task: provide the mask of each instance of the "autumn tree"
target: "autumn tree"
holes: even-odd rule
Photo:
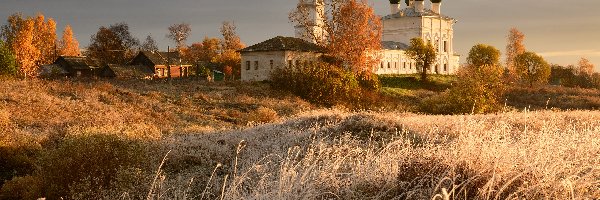
[[[521,54],[525,53],[526,49],[523,43],[525,36],[524,34],[517,29],[516,28],[512,28],[509,32],[509,34],[507,38],[506,54],[506,66],[512,76],[514,76],[518,74],[516,71],[515,64],[516,57],[520,55]],[[520,77],[512,77],[517,79]]]
[[[185,23],[182,23],[178,24],[174,24],[167,28],[169,32],[166,37],[173,40],[176,44],[178,50],[182,49],[186,46],[185,43],[191,32],[191,28],[190,24]]]
[[[410,44],[409,48],[406,50],[406,54],[412,59],[416,61],[417,67],[420,71],[421,81],[426,82],[427,80],[427,72],[435,62],[437,57],[437,53],[434,47],[431,43],[426,43],[420,38],[412,38]]]
[[[212,62],[212,61],[217,59],[217,57],[221,51],[221,45],[220,47],[221,40],[217,38],[211,38],[205,37],[203,41],[199,43],[194,43],[188,47],[186,52],[185,57],[186,61],[193,63],[200,63],[207,64]]]
[[[474,46],[473,46],[469,52],[467,59],[468,66],[469,65],[476,66],[491,65],[496,66],[500,66],[500,51],[494,47],[489,45],[482,44],[478,44]]]
[[[60,55],[71,56],[80,56],[79,43],[74,36],[72,29],[70,25],[66,25],[62,35],[62,38],[59,44],[59,53]]]
[[[38,13],[34,20],[34,46],[39,50],[40,54],[39,60],[37,61],[37,65],[43,65],[53,63],[57,56],[57,47],[56,43],[57,39],[56,32],[56,22],[51,18],[46,20],[44,14]]]
[[[233,75],[235,77],[241,77],[241,54],[237,51],[245,47],[245,46],[241,41],[239,37],[236,32],[236,26],[231,22],[226,21],[222,23],[220,31],[223,37],[220,43],[220,54],[214,58],[212,62],[219,63],[224,70],[225,65],[232,67]]]
[[[514,63],[516,75],[524,82],[528,82],[531,86],[536,83],[541,84],[547,83],[551,72],[550,69],[550,65],[540,56],[532,52],[526,52],[521,54],[516,57]]]
[[[369,6],[367,0],[334,0],[330,1],[316,0],[318,4],[323,4],[325,10],[323,12],[317,11],[319,16],[322,20],[315,23],[314,16],[310,11],[311,7],[306,5],[309,0],[299,0],[297,8],[291,12],[289,17],[290,21],[304,27],[318,27],[316,31],[307,31],[306,36],[313,39],[318,45],[325,47],[327,54],[351,70],[356,74],[368,73],[372,73],[373,69],[379,62],[380,58],[376,52],[381,49],[381,44],[382,26],[380,17],[375,14],[373,8]]]
[[[34,40],[35,23],[33,19],[29,18],[29,19],[23,21],[22,26],[13,41],[12,48],[14,51],[17,63],[18,63],[20,72],[25,78],[29,77],[33,77],[37,75],[39,65],[36,64],[40,57],[40,51],[35,47]]]
[[[144,51],[157,52],[159,50],[157,45],[156,42],[151,35],[148,35],[145,40],[142,44],[141,46],[141,50]]]
[[[16,75],[18,69],[17,64],[14,53],[12,51],[9,45],[3,41],[1,39],[0,41],[0,75]]]
[[[589,60],[585,58],[581,58],[579,62],[578,63],[578,68],[577,73],[580,75],[589,76],[591,77],[594,72],[594,66]]]
[[[25,20],[23,17],[21,13],[14,13],[7,18],[7,22],[6,24],[2,26],[1,33],[2,38],[4,42],[10,45],[14,44],[13,43],[13,41],[17,36],[18,32],[19,32],[22,25]]]
[[[91,40],[87,52],[90,57],[97,59],[102,63],[123,64],[130,60],[136,54],[136,49],[139,45],[139,40],[132,36],[129,30],[129,26],[125,23],[119,23],[106,27],[102,26],[97,33],[91,36]]]

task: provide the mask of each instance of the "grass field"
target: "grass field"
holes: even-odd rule
[[[273,91],[263,83],[209,83],[192,80],[165,82],[102,80],[83,81],[7,80],[0,83],[0,199],[32,199],[41,197],[75,199],[598,199],[600,195],[600,111],[564,111],[539,108],[535,111],[514,111],[485,115],[434,116],[414,114],[402,111],[354,111],[318,108],[290,95]],[[570,95],[572,100],[583,94],[588,103],[570,104],[548,103],[550,107],[591,105],[597,90],[549,89],[519,89],[520,98],[545,99],[534,94]],[[440,92],[413,85],[411,90],[414,100]],[[405,83],[381,80],[386,85],[400,88]],[[525,104],[546,105],[546,100],[539,103],[520,100]]]

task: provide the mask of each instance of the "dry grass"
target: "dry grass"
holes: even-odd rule
[[[190,188],[185,180],[201,180],[191,184],[203,188],[211,188],[207,194],[199,190],[190,194],[212,198],[239,199],[420,199],[443,199],[444,195],[450,199],[590,199],[600,198],[600,112],[577,111],[565,112],[554,112],[550,111],[469,116],[427,116],[392,113],[350,113],[333,110],[323,110],[306,113],[282,123],[259,126],[239,131],[226,131],[202,136],[190,135],[173,137],[170,142],[173,153],[172,164],[208,161],[215,162],[201,174],[194,165],[178,169],[176,173],[168,174],[173,180],[184,180],[179,184],[171,182],[163,187],[178,191]],[[207,179],[218,162],[226,165],[218,170],[221,174],[211,178],[207,186]],[[238,154],[237,149],[239,141],[244,141],[244,149]],[[219,159],[206,158],[208,152]],[[239,163],[234,166],[236,156]]]
[[[112,80],[114,81],[90,80],[75,81],[61,80],[56,81],[34,80],[27,81],[5,80],[0,86],[0,126],[4,130],[0,132],[0,146],[24,142],[23,138],[35,138],[39,142],[50,138],[70,135],[107,133],[142,139],[159,139],[165,134],[176,133],[197,132],[243,127],[253,121],[264,123],[276,121],[281,117],[289,116],[312,108],[311,105],[295,97],[273,92],[264,84],[239,85],[224,83],[209,84],[192,80],[178,80],[171,84],[164,82]]]
[[[143,171],[144,168],[121,168],[111,177],[110,188],[94,188],[93,181],[83,180],[69,187],[71,198],[116,199],[414,199],[600,199],[600,111],[547,111],[499,113],[491,115],[435,116],[390,112],[350,112],[336,109],[316,110],[310,105],[296,98],[275,93],[259,83],[243,86],[230,83],[211,84],[186,81],[168,83],[136,81],[84,82],[58,81],[5,81],[0,88],[0,147],[41,146],[41,152],[57,143],[64,143],[63,138],[75,135],[116,135],[141,141],[150,141],[162,150],[152,150],[150,162],[143,165],[161,166],[160,170]],[[34,174],[13,179],[1,192],[16,194],[31,195],[38,180]],[[91,145],[72,144],[78,148]],[[169,152],[164,163],[159,162]]]

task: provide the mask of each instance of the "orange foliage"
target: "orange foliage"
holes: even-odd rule
[[[323,23],[315,23],[326,32],[323,40],[318,39],[320,33],[309,31],[309,37],[313,38],[317,38],[316,42],[327,49],[328,54],[348,67],[355,73],[372,72],[372,67],[379,63],[380,57],[375,52],[381,49],[382,24],[379,16],[375,14],[373,9],[366,0],[351,0],[347,1],[321,1],[325,8],[329,14],[323,16]],[[310,27],[315,25],[309,10],[304,5],[304,0],[300,0],[297,9],[290,14],[290,20],[302,26]]]
[[[39,67],[36,62],[40,59],[40,51],[34,45],[34,28],[35,23],[32,19],[28,19],[23,22],[22,26],[15,37],[12,45],[16,58],[17,62],[20,67],[20,72],[26,77],[30,77],[35,76]]]
[[[60,47],[59,51],[60,55],[72,56],[76,56],[80,55],[79,44],[75,37],[74,36],[70,25],[67,25],[64,30],[63,32],[62,39],[60,43]]]
[[[516,75],[515,64],[515,60],[518,55],[525,53],[526,49],[523,43],[525,35],[517,29],[516,28],[512,28],[509,32],[506,49],[506,67],[508,68],[512,75]]]

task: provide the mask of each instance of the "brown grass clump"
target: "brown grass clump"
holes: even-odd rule
[[[596,147],[600,142],[600,113],[587,111],[506,113],[493,115],[455,116],[428,116],[392,113],[350,113],[333,110],[326,110],[307,113],[279,124],[268,124],[240,131],[232,131],[199,136],[182,136],[173,138],[174,157],[185,158],[172,160],[171,164],[180,166],[177,172],[166,175],[181,180],[190,180],[194,177],[203,177],[204,182],[196,184],[200,190],[194,192],[185,181],[163,186],[175,190],[190,189],[190,193],[210,198],[241,199],[315,199],[328,198],[351,199],[440,199],[538,199],[542,198],[559,199],[587,199],[599,197],[600,181],[600,149]],[[207,163],[201,175],[197,171],[199,164],[183,166],[194,156],[195,163]],[[244,141],[243,149],[239,150],[239,141]],[[200,158],[209,151],[212,155]],[[221,162],[223,167],[215,168]]]

